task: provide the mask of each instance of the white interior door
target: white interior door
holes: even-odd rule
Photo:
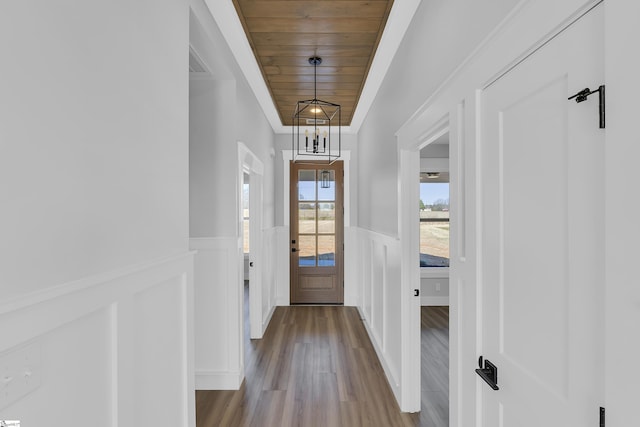
[[[587,87],[594,89],[604,83],[603,62],[603,9],[599,5],[494,83],[483,94],[483,131],[480,154],[482,243],[481,247],[482,325],[482,355],[497,366],[499,390],[494,391],[478,377],[482,385],[482,425],[486,427],[577,427],[598,425],[598,412],[603,396],[603,301],[604,230],[603,153],[604,131],[598,128],[598,93],[591,95],[586,102],[578,104],[566,98]]]

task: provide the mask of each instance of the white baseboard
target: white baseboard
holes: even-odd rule
[[[244,378],[244,375],[238,372],[224,372],[202,371],[197,371],[195,375],[195,390],[238,390],[240,387]]]
[[[421,299],[421,306],[449,306],[449,296],[422,296]]]

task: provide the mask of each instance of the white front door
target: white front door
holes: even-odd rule
[[[566,98],[585,88],[596,89],[604,83],[603,62],[603,9],[600,5],[580,19],[485,90],[482,105],[483,129],[480,152],[481,216],[482,355],[497,366],[499,390],[494,391],[479,377],[482,387],[482,426],[487,427],[581,427],[598,425],[598,413],[603,397],[603,321],[604,209],[603,156],[604,130],[598,128],[598,93],[579,104]]]

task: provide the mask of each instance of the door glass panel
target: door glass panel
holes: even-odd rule
[[[334,201],[336,196],[335,191],[335,170],[318,170],[318,180],[317,184],[318,196],[318,200],[329,201]]]
[[[315,170],[298,170],[298,196],[299,200],[310,200],[312,201],[316,199],[316,187]]]
[[[318,266],[335,266],[335,235],[322,235],[318,237]]]
[[[318,203],[318,233],[335,233],[335,203]]]
[[[299,266],[304,267],[314,267],[316,264],[316,239],[315,234],[311,236],[299,236]]]
[[[316,203],[299,203],[298,220],[298,233],[303,234],[311,234],[316,233]]]

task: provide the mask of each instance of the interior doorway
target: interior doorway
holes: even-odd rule
[[[264,167],[261,161],[242,142],[238,142],[239,175],[237,179],[238,197],[238,228],[239,232],[238,247],[239,260],[238,265],[238,285],[243,291],[246,279],[248,279],[248,289],[249,311],[248,315],[250,336],[251,339],[258,339],[262,338],[265,326],[263,313],[264,309],[262,286],[262,225],[263,173]],[[244,313],[244,303],[242,313]]]
[[[250,246],[251,242],[250,223],[250,175],[248,171],[243,171],[242,196],[242,215],[243,219],[242,224],[243,256],[244,260],[243,267],[243,289],[244,295],[243,299],[245,306],[244,305],[243,315],[246,323],[244,328],[245,342],[250,335],[250,301],[249,297],[250,281],[250,267],[251,262],[250,257]]]
[[[451,213],[450,194],[449,132],[447,127],[428,138],[419,149],[420,163],[419,194],[420,298],[420,359],[421,363],[420,388],[421,392],[420,407],[420,423],[441,427],[449,427],[449,378],[449,309],[450,229],[450,219]]]

